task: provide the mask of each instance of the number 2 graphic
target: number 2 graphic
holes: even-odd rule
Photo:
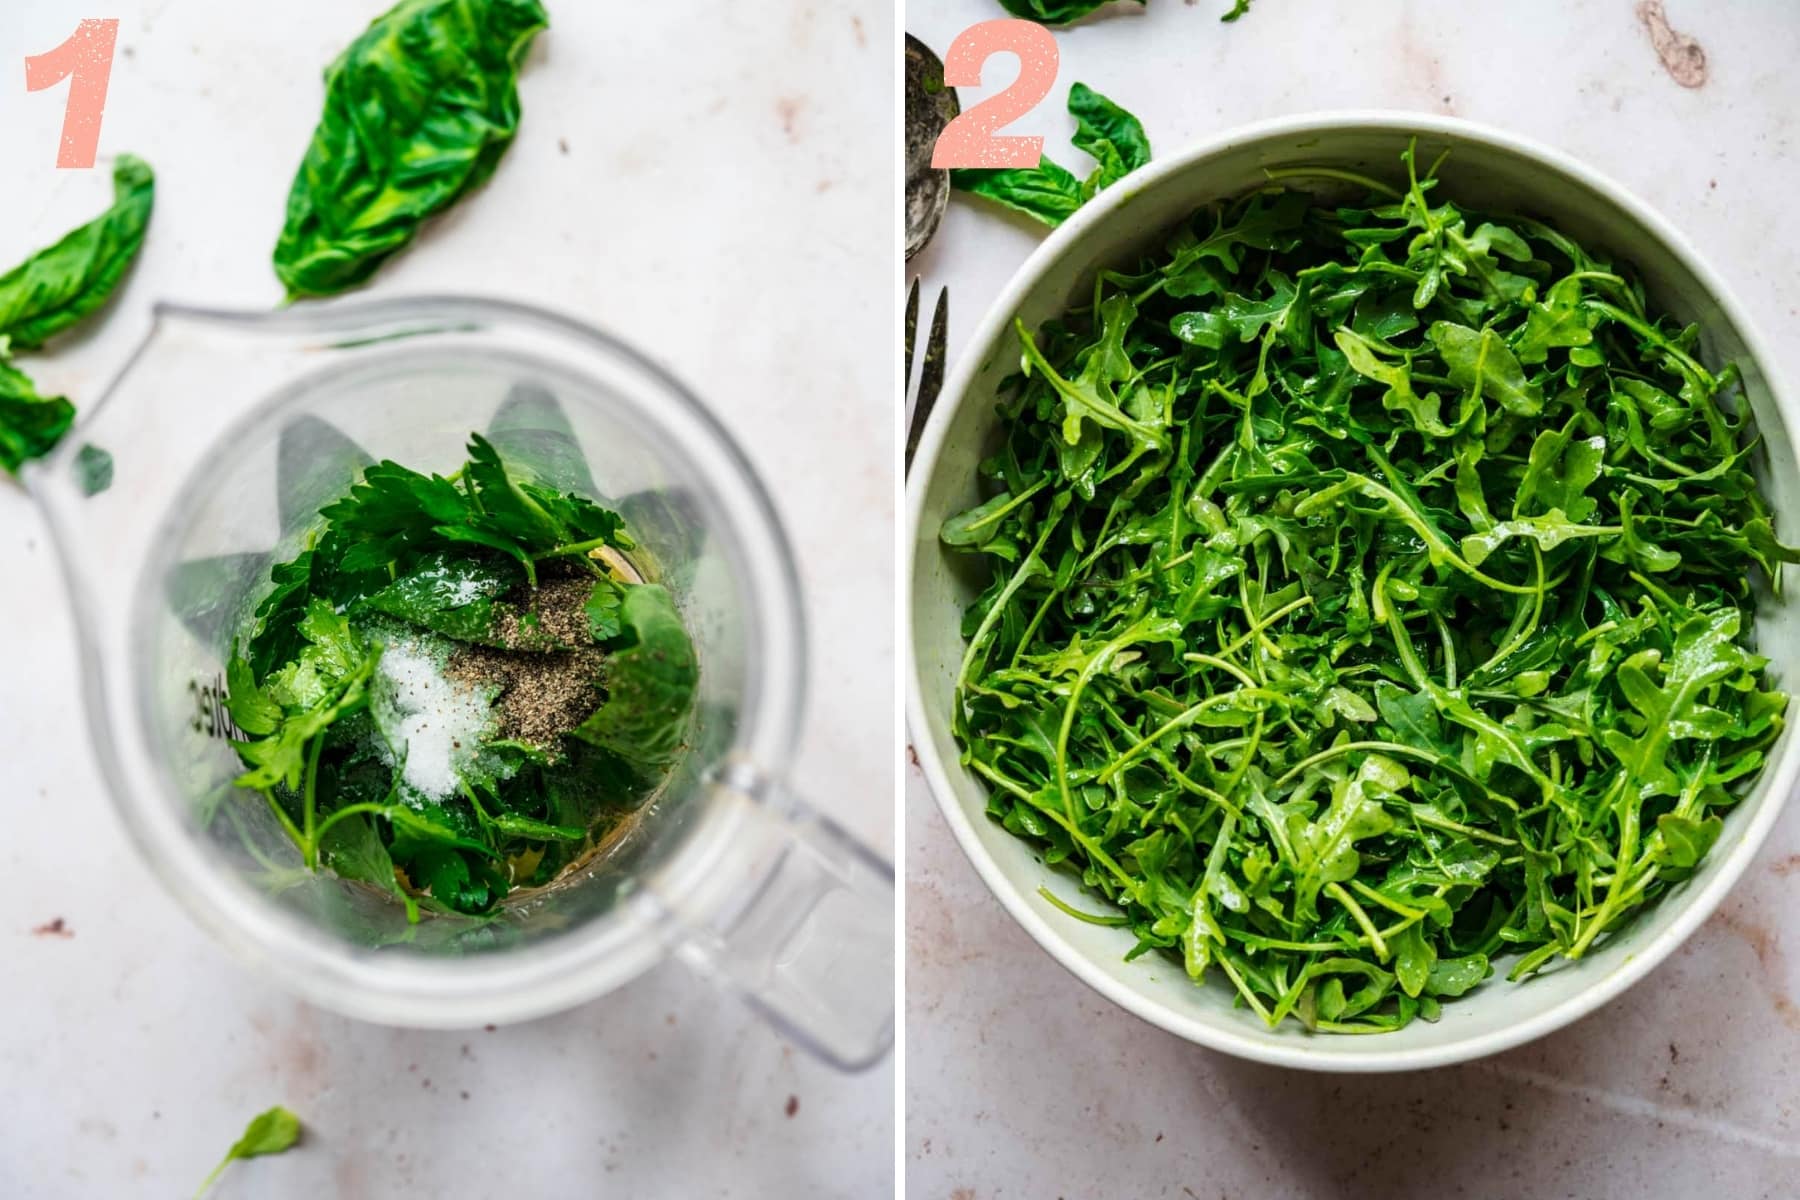
[[[1038,166],[1042,150],[1043,136],[998,136],[995,132],[1032,110],[1048,93],[1058,74],[1059,54],[1053,35],[1038,23],[1021,19],[996,19],[972,25],[954,40],[944,58],[944,80],[951,87],[979,86],[983,63],[995,53],[1010,52],[1020,60],[1020,75],[1009,87],[986,99],[951,121],[942,131],[934,147],[932,167],[1027,168]]]
[[[83,19],[69,38],[46,54],[25,57],[27,92],[45,90],[67,78],[71,79],[56,164],[57,168],[90,168],[94,165],[103,112],[108,91],[119,19]]]

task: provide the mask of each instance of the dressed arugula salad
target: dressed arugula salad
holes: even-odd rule
[[[448,477],[420,473],[386,460],[367,469],[348,494],[323,507],[297,554],[271,568],[272,586],[234,647],[227,672],[229,714],[246,737],[235,745],[246,769],[235,783],[261,795],[309,867],[391,892],[417,921],[420,910],[488,915],[512,891],[551,883],[618,831],[684,751],[699,670],[693,646],[669,592],[640,578],[629,556],[635,545],[619,515],[578,494],[556,490],[505,464],[491,442],[473,433],[464,465]]]
[[[1660,312],[1633,271],[1537,219],[1479,213],[1450,202],[1409,150],[1399,186],[1339,169],[1280,171],[1264,190],[1200,210],[1140,260],[1098,274],[1090,303],[1032,330],[1017,322],[1023,366],[997,396],[1003,439],[982,467],[987,499],[941,526],[941,541],[988,564],[987,582],[967,612],[952,726],[966,766],[990,786],[988,813],[1106,904],[1093,913],[1043,892],[1071,918],[1129,928],[1136,954],[1169,954],[1197,982],[1214,971],[1271,1027],[1292,1019],[1320,1032],[1369,1033],[1401,1028],[1502,970],[1514,981],[1590,952],[1698,870],[1782,727],[1786,705],[1753,644],[1756,607],[1800,554],[1779,541],[1751,463],[1760,445],[1735,366],[1706,366],[1697,331]],[[1334,205],[1287,186],[1300,176],[1361,195]]]

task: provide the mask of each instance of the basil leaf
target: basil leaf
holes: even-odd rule
[[[535,34],[549,22],[539,0],[403,0],[373,22],[327,70],[325,108],[290,191],[285,223],[274,253],[275,271],[292,297],[332,294],[367,280],[384,260],[412,242],[425,219],[446,209],[490,176],[516,133],[520,111],[517,84],[518,65]]]
[[[10,339],[13,350],[34,350],[94,312],[110,297],[142,246],[154,203],[154,175],[147,163],[131,155],[120,155],[112,172],[116,199],[103,215],[71,231],[55,244],[35,254],[0,278],[0,339]]]
[[[626,585],[619,616],[629,646],[612,654],[605,663],[602,682],[608,695],[599,708],[573,734],[632,762],[659,763],[672,759],[687,737],[698,678],[694,648],[667,591],[658,584]]]
[[[1133,115],[1078,81],[1069,92],[1068,107],[1078,124],[1073,144],[1095,158],[1099,165],[1084,182],[1045,156],[1032,168],[960,168],[951,170],[950,179],[953,188],[988,198],[1053,227],[1061,224],[1092,196],[1150,160],[1151,149],[1141,124]]]
[[[990,199],[1054,228],[1078,210],[1084,200],[1080,180],[1046,157],[1032,168],[958,168],[951,171],[950,178],[953,188]]]
[[[1142,125],[1136,117],[1082,83],[1076,82],[1069,91],[1068,108],[1078,123],[1073,143],[1101,165],[1084,187],[1085,196],[1089,196],[1149,162],[1152,151]]]
[[[1048,25],[1061,25],[1070,23],[1093,12],[1104,5],[1109,0],[999,0],[1003,8],[1014,16],[1036,21]],[[1146,0],[1137,0],[1140,5]]]
[[[41,457],[49,453],[73,424],[75,412],[73,405],[64,397],[45,397],[39,394],[33,381],[21,371],[0,358],[0,466],[15,475],[25,461]]]

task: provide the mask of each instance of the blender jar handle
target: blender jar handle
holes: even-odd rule
[[[755,862],[723,903],[701,905],[649,881],[643,896],[657,909],[674,955],[744,1000],[769,1023],[825,1061],[844,1070],[861,1070],[881,1061],[892,1045],[894,1030],[894,871],[891,863],[822,814],[790,794],[745,773],[716,781],[723,800],[738,809],[732,839],[732,857],[747,856]]]

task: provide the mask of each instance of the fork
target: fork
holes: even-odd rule
[[[920,369],[918,386],[911,402],[911,413],[905,445],[904,466],[909,471],[923,430],[934,407],[943,383],[946,351],[948,308],[947,287],[940,287],[934,307],[923,363]],[[904,379],[909,389],[913,378],[915,339],[920,302],[919,280],[916,276],[909,286],[904,321]]]

